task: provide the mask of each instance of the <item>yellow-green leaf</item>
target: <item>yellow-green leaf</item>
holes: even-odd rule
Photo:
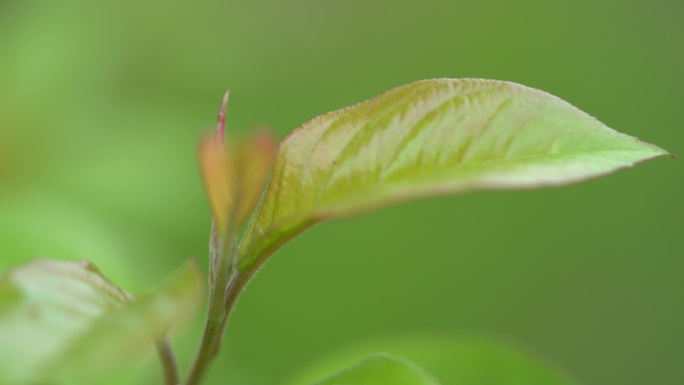
[[[479,190],[520,189],[563,185],[597,177],[654,157],[668,154],[663,149],[618,132],[555,96],[514,83],[479,79],[440,79],[421,81],[397,88],[368,101],[320,116],[304,124],[282,142],[266,192],[249,224],[239,251],[239,270],[255,270],[276,250],[296,235],[324,219],[349,215],[414,198]]]

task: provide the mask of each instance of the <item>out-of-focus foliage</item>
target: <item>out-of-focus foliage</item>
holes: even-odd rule
[[[400,358],[385,354],[375,354],[361,361],[352,367],[348,368],[337,374],[315,383],[314,385],[384,385],[438,385],[438,382],[412,362]]]
[[[125,306],[132,298],[129,294],[115,286],[93,265],[87,262],[61,262],[46,260],[39,260],[14,269],[0,276],[0,383],[12,383],[16,384],[35,383],[41,376],[45,367],[52,361],[58,359],[80,334],[91,326],[100,316]]]
[[[300,0],[277,2],[83,1],[0,1],[0,269],[5,270],[37,256],[94,261],[115,282],[136,295],[171,272],[190,256],[197,256],[205,266],[210,218],[196,164],[197,140],[214,126],[217,106],[226,88],[231,88],[228,136],[262,125],[272,126],[281,138],[307,120],[418,79],[475,77],[508,80],[538,88],[559,96],[620,131],[659,144],[676,155],[684,154],[684,118],[679,111],[684,100],[684,51],[679,50],[684,3],[669,1],[582,0],[570,2],[518,1],[460,2],[395,0],[331,2]],[[658,160],[605,179],[557,190],[469,195],[412,203],[365,217],[318,227],[283,249],[255,279],[235,309],[223,352],[208,384],[274,384],[305,363],[352,340],[411,330],[475,331],[518,342],[555,361],[586,383],[681,385],[684,312],[678,294],[684,292],[682,249],[684,179],[679,161]],[[173,340],[186,368],[200,330],[199,323]],[[158,380],[158,365],[150,361],[148,383]],[[435,262],[428,266],[418,263],[423,257]]]
[[[178,319],[190,315],[200,297],[201,278],[194,264],[188,265],[157,289],[137,299],[113,284],[92,263],[37,260],[13,269],[0,276],[0,383],[25,384],[45,383],[54,384],[93,383],[114,383],[128,367],[152,350],[153,342],[159,340]]]
[[[276,151],[277,144],[272,136],[267,133],[254,134],[247,142],[237,145],[231,145],[226,147],[222,140],[217,140],[213,137],[209,137],[202,141],[199,151],[199,161],[209,202],[215,222],[219,231],[224,232],[229,221],[233,221],[235,227],[240,228],[251,214],[262,194],[265,182],[270,174]]]
[[[364,365],[354,363],[371,352],[381,351],[401,356],[408,360],[406,365],[418,374],[423,373],[431,373],[425,380],[442,384],[473,385],[526,385],[530,384],[547,385],[570,385],[575,383],[549,364],[516,347],[508,346],[491,339],[475,337],[421,333],[413,335],[395,336],[388,338],[377,338],[361,343],[345,346],[335,353],[323,356],[282,383],[286,385],[300,385],[310,383],[315,379],[333,371],[340,370],[348,366],[362,368],[349,374],[366,379]],[[382,358],[375,360],[371,357],[366,362],[378,362],[379,367],[384,362]],[[332,376],[331,380],[340,377]]]

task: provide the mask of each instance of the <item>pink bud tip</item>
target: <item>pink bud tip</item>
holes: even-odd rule
[[[225,139],[225,126],[227,110],[227,106],[229,97],[229,90],[227,90],[222,100],[221,106],[218,115],[218,120],[216,132],[216,142],[223,143]]]

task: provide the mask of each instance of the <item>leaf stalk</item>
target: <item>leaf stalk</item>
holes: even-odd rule
[[[156,346],[159,358],[161,363],[163,376],[165,385],[176,385],[180,384],[180,380],[178,372],[177,362],[174,355],[172,348],[167,338],[163,337],[161,341],[157,342]]]

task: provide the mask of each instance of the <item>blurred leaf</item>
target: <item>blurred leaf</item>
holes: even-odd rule
[[[300,385],[309,383],[325,374],[346,366],[373,351],[383,351],[409,359],[431,374],[439,383],[454,385],[571,385],[575,383],[562,375],[548,364],[518,349],[499,342],[483,338],[424,335],[422,336],[407,336],[396,338],[375,340],[352,346],[320,360],[285,382],[285,385]]]
[[[220,230],[224,232],[228,220],[235,220],[234,228],[242,225],[254,208],[261,195],[263,187],[271,168],[275,154],[276,142],[272,135],[268,133],[259,133],[254,135],[245,142],[232,143],[227,146],[213,136],[207,138],[200,143],[199,158],[204,182],[213,215]]]
[[[73,341],[60,359],[55,361],[48,372],[57,377],[62,384],[83,383],[100,383],[103,378],[115,374],[140,359],[142,355],[154,351],[152,342],[160,340],[173,324],[191,317],[200,297],[203,278],[196,264],[192,262],[187,264],[156,288],[137,299],[128,306],[111,313],[95,322],[88,330]]]
[[[368,101],[320,116],[301,126],[283,141],[273,171],[273,176],[265,194],[249,224],[238,257],[240,270],[254,269],[291,238],[324,219],[349,215],[413,198],[478,190],[517,189],[563,185],[603,175],[647,159],[668,154],[664,150],[613,130],[566,102],[549,94],[513,83],[474,79],[421,81],[397,88]]]
[[[228,155],[228,152],[222,143],[218,143],[213,136],[205,138],[200,144],[199,153],[199,161],[205,188],[211,209],[212,213],[219,228],[224,229],[227,215],[235,204],[234,202],[236,187],[234,181],[236,177]]]
[[[187,316],[197,300],[201,285],[201,278],[194,264],[189,264],[158,288],[136,300],[113,284],[92,263],[41,260],[25,264],[6,273],[0,280],[0,383],[27,384],[39,380],[43,383],[105,383],[108,376],[114,374],[130,361],[153,349],[153,341],[160,338],[180,316]]]
[[[76,262],[66,262],[46,260],[37,260],[23,265],[9,271],[0,278],[0,383],[12,383],[17,384],[29,382],[37,374],[36,369],[60,354],[73,339],[101,316],[125,305],[132,297],[112,283],[92,264],[86,261]]]
[[[314,384],[315,385],[439,385],[432,377],[419,367],[410,361],[386,354],[374,354],[355,365],[339,373]]]

